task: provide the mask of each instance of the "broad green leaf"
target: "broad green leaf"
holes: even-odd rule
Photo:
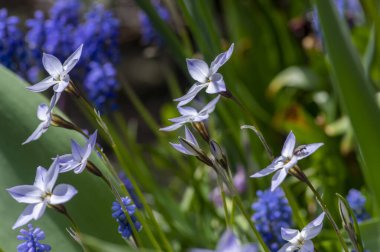
[[[360,224],[359,225],[360,230],[364,245],[365,252],[366,251],[377,251],[380,247],[380,220],[378,219],[374,219],[367,221]]]
[[[316,88],[319,83],[319,78],[314,72],[307,68],[303,67],[292,66],[282,71],[273,79],[269,85],[268,90],[271,95],[275,94],[283,88],[286,87],[292,87],[300,89],[309,90]]]
[[[361,156],[364,162],[362,169],[368,186],[375,197],[376,204],[380,204],[380,183],[377,182],[380,175],[378,160],[380,145],[380,111],[375,100],[375,95],[363,68],[359,56],[350,39],[348,28],[339,17],[332,1],[322,0],[315,1],[317,7],[319,19],[322,28],[324,44],[326,48],[328,58],[331,64],[331,69],[335,79],[334,84],[340,96],[341,102],[351,122],[359,147]]]
[[[14,251],[16,246],[20,243],[16,238],[18,231],[10,229],[27,204],[16,203],[4,189],[22,184],[33,184],[37,165],[49,167],[52,157],[70,152],[70,139],[74,138],[83,144],[84,140],[80,135],[64,129],[52,127],[37,141],[24,145],[20,145],[33,131],[39,122],[35,115],[38,104],[49,101],[40,94],[29,92],[24,88],[29,85],[4,68],[0,66],[0,174],[0,183],[1,187],[0,194],[0,236],[1,246],[7,251]],[[78,188],[78,193],[71,201],[66,204],[66,208],[78,224],[83,232],[113,242],[122,242],[118,233],[116,222],[111,216],[111,207],[113,196],[103,181],[87,172],[77,175],[71,173],[61,174],[57,182],[71,184]],[[51,209],[46,209],[45,215],[39,220],[33,224],[42,228],[46,234],[46,242],[52,246],[54,251],[81,251],[80,247],[73,241],[66,230],[70,225],[64,216]],[[104,169],[101,165],[100,159],[94,154],[92,160],[95,164]]]

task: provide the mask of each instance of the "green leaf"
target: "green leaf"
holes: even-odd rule
[[[364,222],[360,224],[359,225],[360,230],[364,245],[365,252],[366,251],[377,251],[380,247],[380,219],[372,219],[372,220]]]
[[[375,100],[375,95],[361,63],[359,56],[350,39],[348,28],[339,17],[337,12],[331,1],[323,0],[316,0],[315,2],[317,7],[319,18],[323,33],[324,45],[325,45],[332,72],[335,78],[334,84],[340,96],[341,103],[350,119],[356,138],[364,164],[362,168],[366,181],[374,196],[378,207],[380,202],[380,184],[377,179],[380,175],[380,170],[378,167],[378,160],[380,145],[380,111]]]
[[[70,139],[74,138],[83,145],[84,140],[80,135],[64,129],[52,127],[37,141],[24,145],[20,145],[33,131],[37,126],[39,122],[36,116],[36,107],[43,102],[49,102],[40,94],[29,92],[24,88],[29,85],[4,68],[0,66],[0,180],[1,189],[0,194],[0,236],[2,241],[8,241],[1,244],[6,251],[13,251],[20,242],[16,238],[18,231],[10,229],[26,206],[27,205],[18,203],[9,196],[5,189],[11,187],[22,184],[32,184],[34,180],[36,167],[40,165],[48,168],[52,157],[70,152]],[[116,223],[111,216],[111,206],[113,198],[105,183],[100,179],[84,171],[80,176],[73,173],[61,174],[57,183],[65,183],[74,185],[78,190],[78,194],[66,204],[66,208],[78,224],[82,232],[113,242],[122,242],[118,233]],[[44,216],[32,224],[42,228],[46,235],[46,243],[50,244],[55,251],[81,251],[80,247],[74,242],[66,230],[70,225],[63,215],[56,212],[52,209],[46,209]],[[94,154],[92,160],[98,167],[103,169],[99,158]]]
[[[318,86],[319,82],[318,76],[314,72],[307,68],[303,67],[292,66],[282,71],[273,79],[269,85],[268,90],[271,94],[275,94],[283,88],[286,87],[292,87],[305,90],[310,90],[314,89]]]

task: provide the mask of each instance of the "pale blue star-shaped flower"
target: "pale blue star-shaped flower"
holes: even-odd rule
[[[41,122],[37,127],[35,131],[21,144],[26,144],[32,141],[34,141],[41,137],[42,134],[46,132],[51,124],[51,113],[49,109],[49,106],[44,103],[43,103],[39,105],[37,109],[37,117]]]
[[[249,244],[241,245],[240,241],[238,239],[231,230],[227,229],[223,234],[221,238],[218,243],[217,247],[215,250],[203,249],[193,249],[189,251],[191,252],[258,252],[258,247],[254,244]]]
[[[281,235],[284,240],[289,241],[277,252],[290,252],[294,251],[305,252],[314,252],[314,245],[311,240],[317,236],[322,230],[325,213],[322,213],[315,219],[306,226],[300,231],[296,229],[281,228]]]
[[[175,123],[174,124],[170,126],[162,128],[159,129],[162,131],[171,131],[175,130],[179,128],[187,123],[195,122],[199,122],[205,120],[209,117],[209,114],[213,112],[217,103],[220,99],[220,95],[217,96],[217,97],[212,100],[204,107],[198,112],[195,108],[189,107],[178,107],[178,110],[182,116],[174,118],[168,120]]]
[[[270,174],[276,172],[272,178],[271,191],[273,191],[283,182],[287,175],[289,170],[296,165],[298,161],[310,155],[323,145],[323,143],[315,143],[306,145],[302,145],[295,148],[296,140],[294,134],[290,132],[285,142],[280,156],[274,159],[274,161],[267,167],[252,175],[253,178],[262,177]]]
[[[193,150],[195,149],[199,149],[199,145],[196,139],[190,130],[185,126],[185,139],[186,139],[188,143],[192,144],[195,147],[193,148],[191,148],[186,144],[180,141],[180,143],[178,144],[174,143],[170,143],[172,146],[173,147],[180,152],[187,155],[197,156],[200,154]]]
[[[59,172],[59,157],[52,164],[48,170],[40,166],[37,168],[35,180],[33,185],[23,185],[17,186],[7,189],[8,193],[19,203],[25,203],[29,204],[21,214],[12,228],[15,229],[28,223],[33,219],[36,220],[40,218],[45,212],[46,206],[51,205],[57,205],[62,204],[70,200],[73,196],[77,194],[77,190],[73,186],[65,184],[60,184],[56,186],[55,185]]]
[[[69,56],[63,64],[63,66],[59,59],[52,55],[44,53],[43,55],[42,62],[45,69],[49,74],[50,76],[41,81],[34,85],[26,88],[29,90],[35,92],[42,92],[53,86],[54,94],[51,104],[51,108],[55,106],[55,105],[59,99],[61,94],[66,88],[69,84],[70,80],[70,77],[68,73],[72,70],[79,60],[82,53],[83,43],[73,54]]]
[[[60,170],[59,168],[60,173],[68,172],[69,171],[74,170],[74,173],[78,174],[82,172],[86,167],[89,158],[96,144],[97,135],[97,131],[95,131],[89,138],[83,147],[80,146],[75,140],[71,140],[71,145],[72,153],[70,154],[63,155],[59,157],[60,163]]]
[[[193,79],[197,81],[189,90],[185,95],[181,97],[174,100],[179,102],[178,107],[180,107],[192,101],[195,97],[202,89],[206,88],[206,93],[214,94],[226,91],[225,83],[221,74],[217,72],[221,66],[227,62],[231,56],[234,48],[234,44],[232,44],[228,50],[218,55],[211,64],[209,68],[208,64],[204,61],[199,59],[187,59],[187,67],[190,74]]]

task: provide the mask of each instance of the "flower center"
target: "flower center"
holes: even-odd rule
[[[51,197],[52,193],[50,192],[45,192],[42,196],[42,200],[46,200],[49,201]]]

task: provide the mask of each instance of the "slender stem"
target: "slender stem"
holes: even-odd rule
[[[224,213],[226,224],[227,227],[229,228],[233,227],[230,225],[229,218],[228,210],[227,206],[226,201],[226,196],[224,190],[223,183],[222,179],[218,176],[217,175],[218,184],[220,189],[222,201],[223,203]]]
[[[247,212],[246,212],[241,200],[238,195],[234,195],[233,198],[236,203],[236,204],[240,210],[243,214],[246,220],[250,226],[255,235],[263,250],[263,251],[268,252],[270,252],[269,248],[267,246],[263,240],[262,237],[254,225],[250,217]]]
[[[349,251],[347,246],[340,232],[338,227],[333,218],[329,210],[328,209],[326,204],[319,193],[314,187],[308,179],[307,178],[305,182],[312,191],[316,198],[318,203],[326,214],[329,221],[337,235],[340,242],[345,252],[347,252]]]

